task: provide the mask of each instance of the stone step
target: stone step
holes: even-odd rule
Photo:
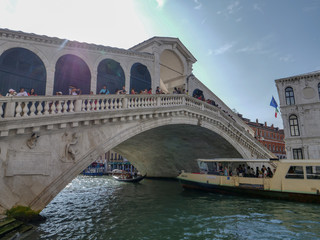
[[[5,222],[7,223],[5,224],[1,227],[0,228],[0,238],[3,237],[11,232],[16,232],[19,227],[23,225],[24,224],[20,221],[18,221],[14,219],[14,221],[9,220],[9,221]],[[9,222],[10,221],[12,222]]]
[[[22,224],[21,226],[14,230],[15,231],[10,232],[4,236],[1,240],[17,240],[24,237],[27,232],[29,231],[34,227],[31,225]]]
[[[5,226],[15,221],[15,219],[13,218],[3,218],[5,219],[1,219],[0,222],[0,229]]]

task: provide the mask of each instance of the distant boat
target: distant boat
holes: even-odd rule
[[[112,177],[116,180],[122,182],[128,182],[137,183],[144,179],[147,176],[145,175],[143,176],[139,175],[135,176],[130,173],[123,170],[120,170],[116,169],[112,171]]]
[[[183,187],[225,194],[233,194],[256,197],[270,198],[282,200],[298,201],[303,202],[320,203],[320,160],[280,160],[276,161],[262,160],[228,159],[198,159],[200,172],[194,173],[189,173],[182,171],[178,178]],[[273,174],[257,176],[247,171],[244,174],[234,170],[235,168],[243,166],[248,169],[253,167],[264,166],[274,169]],[[232,175],[229,173],[232,169]]]

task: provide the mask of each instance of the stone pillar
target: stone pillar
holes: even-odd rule
[[[91,82],[90,88],[90,92],[91,90],[94,94],[98,94],[99,93],[95,91],[97,91],[97,71],[95,70],[92,71],[91,79],[90,84]]]
[[[53,65],[52,67],[48,68],[47,71],[47,77],[46,88],[45,95],[51,96],[56,94],[54,92],[53,94],[54,84],[55,68]]]
[[[126,66],[125,71],[125,88],[128,94],[130,94],[130,86],[131,88],[130,84],[130,80],[131,74],[130,75],[131,69],[131,64],[130,66]]]
[[[155,45],[152,49],[153,50],[154,58],[154,70],[152,80],[152,84],[151,86],[153,91],[154,94],[157,86],[160,86],[160,55],[160,51],[159,47]]]

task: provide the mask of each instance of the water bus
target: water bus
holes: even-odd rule
[[[198,159],[200,172],[189,173],[182,171],[178,178],[184,188],[198,189],[217,193],[239,195],[295,201],[316,203],[320,203],[320,160],[256,160],[234,159]],[[261,169],[270,169],[267,173],[261,174]],[[255,169],[259,169],[259,175],[255,170]],[[238,168],[242,168],[241,172]]]

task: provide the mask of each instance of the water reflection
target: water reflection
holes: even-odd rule
[[[194,191],[184,191],[177,181],[144,180],[139,184],[119,183],[108,177],[88,177],[78,176],[40,213],[48,219],[39,225],[36,231],[31,234],[27,239],[142,239],[233,239],[320,239],[320,228],[318,214],[320,209],[320,205],[304,204],[278,201],[244,198]]]

